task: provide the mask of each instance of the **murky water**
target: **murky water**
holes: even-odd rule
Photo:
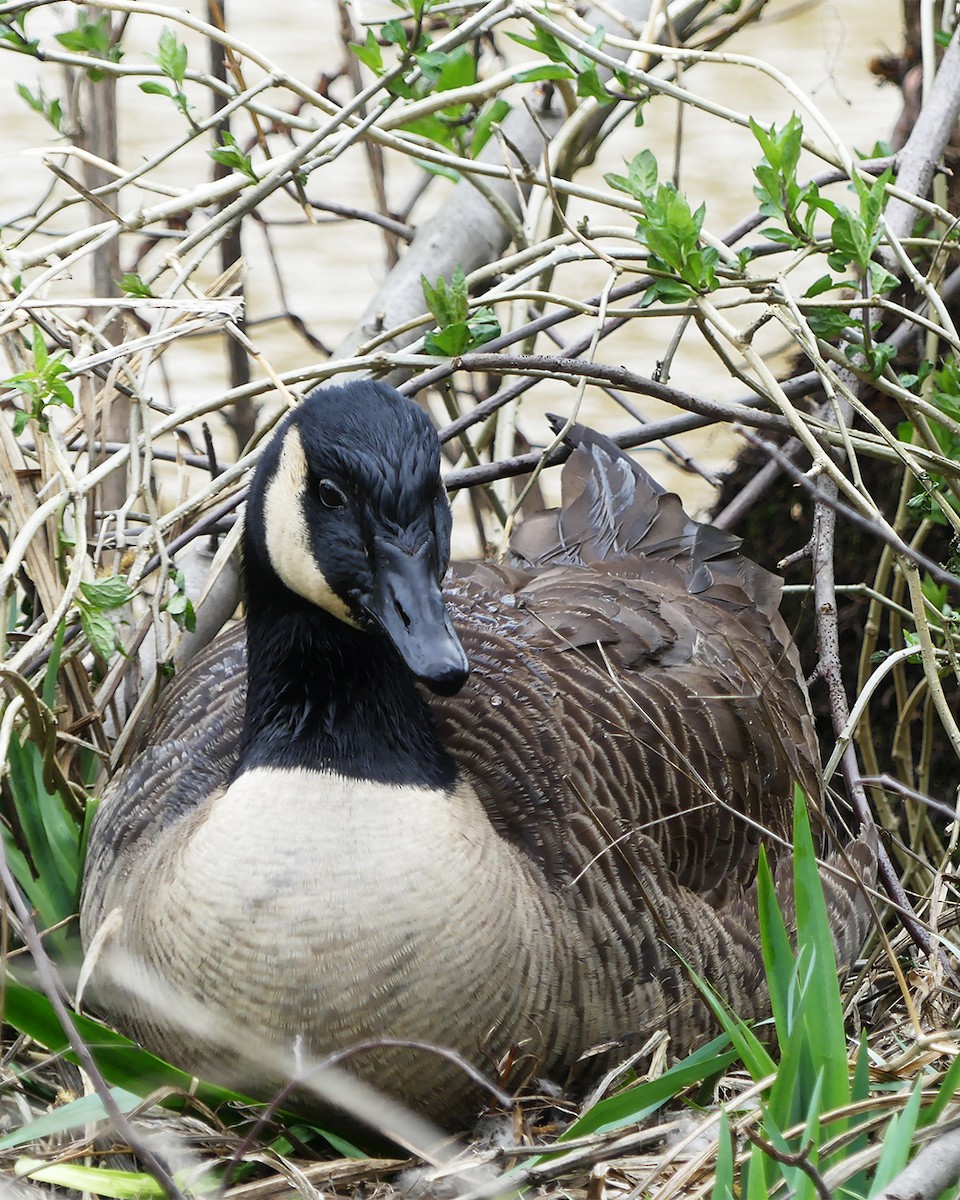
[[[386,269],[382,238],[367,225],[295,220],[272,227],[268,237],[250,228],[244,245],[251,338],[278,371],[317,360],[317,352],[276,315],[289,307],[326,346],[335,348],[363,310]],[[869,56],[900,46],[899,0],[846,0],[829,4],[771,4],[763,21],[737,36],[727,49],[762,59],[785,73],[813,100],[839,138],[865,152],[890,133],[900,104],[894,89],[878,89],[866,67]],[[760,158],[753,136],[686,107],[679,127],[677,104],[659,99],[649,104],[642,129],[625,122],[603,149],[600,162],[584,178],[599,186],[603,172],[620,170],[623,161],[647,146],[657,155],[664,176],[672,173],[677,137],[682,137],[680,181],[694,203],[706,200],[706,227],[717,236],[755,208],[748,166]],[[233,33],[299,79],[313,84],[322,69],[341,61],[333,5],[229,0],[228,20]],[[0,53],[0,220],[5,221],[34,202],[50,178],[35,151],[48,143],[49,128],[14,94],[17,81],[35,87],[39,66],[23,56]],[[763,124],[781,123],[798,105],[782,85],[752,66],[700,65],[685,74],[685,83],[704,97],[755,117]],[[179,118],[164,97],[142,95],[131,81],[121,84],[121,161],[129,167],[171,140]],[[198,338],[181,344],[163,359],[181,401],[224,389],[223,347],[217,340]],[[632,323],[600,347],[598,357],[651,375],[676,329],[675,320],[661,318]],[[725,375],[693,329],[686,333],[673,365],[671,383],[706,395],[741,396],[744,387]],[[340,203],[373,206],[365,153],[358,147],[323,172],[324,194]],[[687,436],[683,443],[709,473],[721,470],[733,450],[729,433],[711,431]],[[544,436],[534,414],[569,403],[570,389],[558,384],[542,384],[525,403],[524,422],[533,438]],[[683,492],[694,507],[709,500],[710,487],[690,474],[669,475],[659,452],[650,449],[646,459],[656,474]],[[165,167],[159,177],[175,186],[208,173],[209,163],[199,149],[190,146]],[[633,423],[597,389],[588,389],[583,416],[604,429]],[[129,55],[155,53],[162,20],[138,16],[131,19]],[[581,295],[600,289],[606,278],[605,268],[594,267],[557,276],[558,289]],[[411,188],[412,172],[407,169],[388,177],[392,203],[399,207]],[[38,29],[48,22],[73,23],[73,5],[30,15]],[[83,295],[90,284],[81,276],[58,284],[59,291]],[[276,202],[267,210],[286,220],[298,217],[293,204]],[[205,46],[188,37],[192,63],[206,65]],[[55,70],[41,69],[48,93],[63,81]],[[274,278],[272,262],[280,263],[284,294],[281,299]],[[662,406],[642,401],[643,410],[657,416]],[[574,204],[573,219],[591,208]],[[437,204],[446,185],[435,187]]]

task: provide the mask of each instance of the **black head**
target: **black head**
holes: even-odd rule
[[[435,430],[421,408],[384,384],[365,381],[316,390],[284,420],[255,472],[247,508],[246,556],[259,574],[270,573],[289,591],[356,629],[388,638],[416,677],[439,694],[452,694],[465,683],[469,667],[444,605],[440,586],[449,562],[451,521],[449,504],[440,477],[440,449]]]

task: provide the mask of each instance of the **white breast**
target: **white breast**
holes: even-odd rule
[[[249,771],[164,836],[142,863],[142,887],[126,890],[134,896],[113,946],[128,981],[126,1004],[135,1007],[133,1025],[150,1046],[183,1063],[185,1047],[195,1043],[194,1070],[211,1070],[239,1040],[319,1056],[366,1039],[388,1037],[436,1042],[476,1060],[486,1047],[495,1057],[520,1040],[541,1041],[564,1003],[555,988],[573,968],[573,950],[563,932],[566,917],[551,905],[549,890],[532,880],[530,865],[496,835],[472,791],[396,787],[314,771],[262,768]],[[186,996],[202,1008],[204,1029],[170,1031],[170,994]],[[409,1056],[377,1064],[375,1082],[397,1093],[409,1085]],[[227,1010],[243,1021],[220,1037],[212,1017]],[[150,1003],[163,992],[162,1013],[153,1015]],[[190,1025],[191,1004],[182,1005],[184,1024]],[[477,921],[484,910],[495,918]]]

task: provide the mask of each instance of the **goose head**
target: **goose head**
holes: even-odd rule
[[[445,606],[441,586],[450,558],[451,512],[440,475],[440,445],[433,425],[417,405],[384,384],[362,381],[315,391],[284,420],[258,465],[248,499],[245,550],[248,601],[254,609],[266,591],[274,608],[303,609],[303,601],[352,629],[390,642],[416,679],[438,694],[451,695],[464,686],[469,666]]]

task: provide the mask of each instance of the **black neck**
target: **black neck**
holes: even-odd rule
[[[454,763],[438,741],[430,714],[411,674],[391,644],[384,637],[356,630],[294,594],[272,575],[269,579],[246,561],[248,685],[243,739],[237,773],[260,765],[333,771],[349,777],[399,785],[451,786],[455,775]]]

